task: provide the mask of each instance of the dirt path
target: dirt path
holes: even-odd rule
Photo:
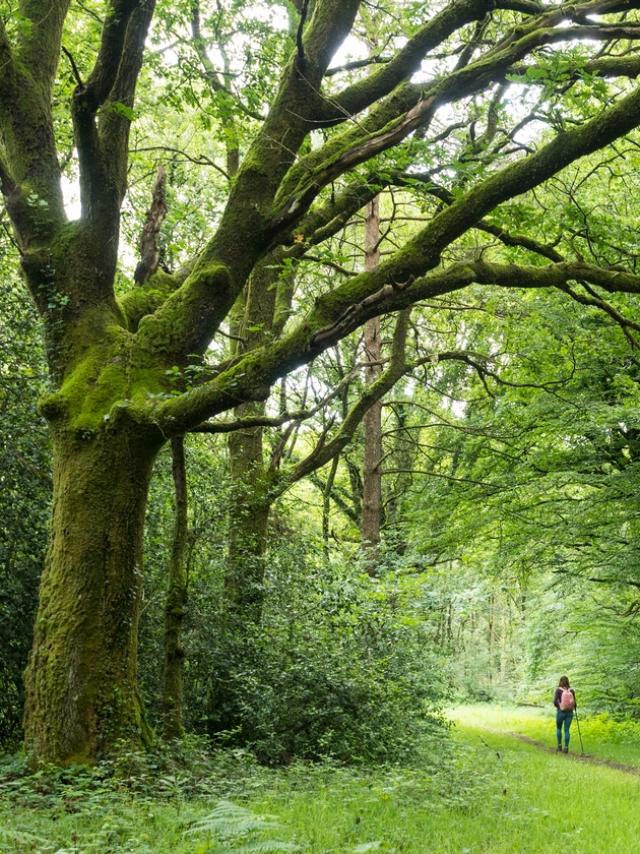
[[[572,760],[597,765],[609,767],[635,776],[640,776],[640,768],[619,763],[615,761],[580,753],[570,752],[564,757]],[[549,746],[543,742],[519,733],[511,732],[510,735],[522,742],[536,747],[550,753],[555,754],[557,753],[556,749]]]

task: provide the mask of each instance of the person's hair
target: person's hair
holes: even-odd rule
[[[561,676],[559,680],[559,687],[566,688],[568,689],[570,687],[570,683],[568,677],[566,676]]]

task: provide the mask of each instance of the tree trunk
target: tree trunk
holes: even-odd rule
[[[393,407],[396,423],[393,441],[392,456],[392,467],[398,471],[385,506],[385,531],[393,537],[394,548],[397,554],[403,555],[407,549],[406,532],[402,523],[402,514],[403,502],[410,493],[412,482],[412,470],[415,464],[416,450],[416,443],[412,440],[408,426],[410,408],[409,404],[399,401]]]
[[[375,575],[377,562],[377,551],[380,539],[382,504],[382,480],[380,468],[383,453],[382,448],[382,400],[377,400],[369,409],[363,418],[364,434],[363,484],[363,499],[361,533],[366,556],[366,568],[370,575]],[[381,361],[381,326],[379,317],[367,321],[364,332],[365,354],[369,366],[365,370],[366,381],[369,386],[378,379],[382,370]],[[380,237],[379,203],[377,197],[367,206],[365,224],[365,271],[374,271],[379,263],[379,253],[378,244]]]
[[[51,537],[41,584],[33,647],[26,676],[25,743],[34,761],[64,764],[94,761],[120,738],[138,744],[150,739],[137,686],[137,635],[142,589],[142,548],[145,507],[152,466],[161,442],[133,425],[108,433],[102,430],[97,436],[72,434],[57,427],[53,432],[54,489]]]
[[[177,738],[183,734],[183,675],[184,653],[181,637],[188,596],[187,552],[188,548],[188,501],[186,467],[184,449],[184,437],[176,437],[171,441],[172,457],[172,466],[175,501],[175,515],[167,594],[165,604],[163,681],[162,689],[163,733],[166,738]]]
[[[263,429],[259,427],[232,432],[229,436],[230,472],[233,488],[233,507],[229,515],[229,535],[228,562],[225,583],[229,607],[243,620],[249,620],[256,623],[260,621],[263,597],[264,566],[269,516],[271,504],[266,493],[263,454]],[[250,403],[237,408],[234,413],[240,418],[264,414],[264,405],[260,403]]]
[[[332,461],[326,484],[323,493],[322,524],[322,529],[323,547],[325,559],[329,560],[330,551],[329,547],[330,529],[330,515],[331,497],[340,458],[337,454]]]

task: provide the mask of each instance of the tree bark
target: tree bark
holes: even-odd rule
[[[325,558],[328,560],[330,552],[329,546],[330,530],[330,513],[331,497],[340,458],[337,453],[332,461],[326,484],[323,493],[322,522],[322,531],[323,547]]]
[[[171,443],[175,506],[174,528],[166,600],[165,599],[163,680],[161,702],[163,713],[163,733],[166,738],[177,738],[183,734],[183,686],[184,652],[181,636],[188,598],[187,554],[188,550],[188,502],[187,479],[183,436],[173,438]]]
[[[382,505],[382,480],[380,468],[382,457],[382,400],[376,400],[364,416],[363,501],[361,531],[366,560],[366,569],[370,575],[375,575],[377,562],[377,552],[380,541],[380,536]],[[380,317],[375,317],[366,322],[364,332],[365,354],[368,365],[365,369],[366,384],[371,385],[378,379],[382,371],[381,360],[381,328]],[[377,268],[380,256],[379,251],[380,230],[379,201],[377,196],[366,208],[365,229],[365,271],[370,272]]]
[[[64,764],[93,761],[122,739],[138,745],[151,739],[137,688],[137,634],[142,592],[142,549],[145,506],[152,467],[160,442],[141,429],[130,425],[113,434],[102,431],[97,437],[53,429],[54,495],[51,538],[41,584],[33,647],[26,675],[25,741],[27,750],[37,763],[49,761]]]
[[[227,572],[225,582],[230,606],[256,624],[260,621],[263,600],[264,556],[266,551],[269,516],[273,498],[269,495],[270,473],[264,458],[264,428],[254,427],[230,433],[228,443],[233,500],[233,508],[229,517],[229,543]],[[294,284],[292,274],[281,267],[282,259],[280,253],[268,257],[255,268],[249,282],[242,316],[235,331],[239,340],[234,349],[236,353],[253,351],[280,335],[289,315]],[[265,406],[262,401],[241,404],[233,412],[238,419],[265,415]],[[268,396],[269,386],[263,390],[264,399]]]
[[[392,535],[395,551],[399,554],[404,554],[407,546],[405,534],[401,523],[403,500],[410,490],[412,479],[412,470],[415,464],[416,446],[411,437],[408,427],[409,405],[399,400],[393,407],[396,423],[392,451],[393,468],[398,471],[390,491],[385,508],[385,530]]]
[[[266,487],[263,454],[263,428],[233,431],[229,436],[230,471],[233,494],[233,508],[229,515],[229,539],[227,572],[225,578],[225,585],[229,608],[243,620],[255,623],[260,621],[263,600],[264,560],[267,544],[268,523],[271,506]],[[237,408],[236,413],[240,418],[264,413],[264,405],[251,403]]]

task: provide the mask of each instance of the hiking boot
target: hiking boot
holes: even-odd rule
[[[564,747],[563,751],[564,753],[568,753],[568,747]]]
[[[558,752],[562,752],[562,746],[560,745],[558,745],[556,751]]]

